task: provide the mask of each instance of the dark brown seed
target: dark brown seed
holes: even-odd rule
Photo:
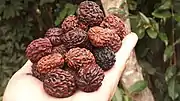
[[[102,82],[104,78],[104,71],[96,64],[89,64],[87,67],[83,68],[80,69],[78,73],[78,77],[76,77],[76,83],[79,89],[85,92],[92,92],[98,90],[98,89],[102,84]]]
[[[52,28],[48,29],[49,30],[45,33],[45,37],[47,37],[51,42],[53,46],[59,45],[62,44],[61,38],[64,32],[61,28]]]
[[[34,40],[30,43],[26,49],[26,55],[29,60],[34,63],[35,63],[44,56],[45,56],[51,53],[52,49],[52,45],[49,39],[47,38],[40,38],[35,40]]]
[[[100,25],[100,24],[102,21],[104,17],[103,11],[99,8],[101,7],[94,2],[92,1],[83,1],[85,2],[81,2],[79,6],[77,11],[78,19],[83,22],[89,25],[89,26],[93,26]]]
[[[122,41],[123,38],[124,40],[124,38],[127,34],[127,30],[124,23],[121,19],[114,15],[110,14],[111,15],[106,16],[100,25],[100,26],[104,28],[108,28],[116,31],[116,34],[118,34]]]
[[[89,39],[93,46],[94,45],[96,47],[104,47],[108,46],[109,47],[115,52],[117,52],[120,48],[122,43],[121,42],[120,37],[116,34],[114,30],[111,30],[107,28],[101,28],[103,27],[95,26],[97,27],[93,27],[89,29],[88,34]]]
[[[116,61],[115,54],[112,50],[112,49],[108,47],[103,47],[105,48],[94,48],[93,50],[93,54],[96,60],[96,63],[105,71],[106,71],[112,68],[114,65]]]
[[[53,70],[47,74],[44,80],[43,85],[45,92],[50,95],[54,97],[61,98],[69,97],[70,96],[74,94],[76,90],[76,86],[74,77],[68,72],[61,69],[55,69]]]
[[[85,67],[90,64],[93,63],[95,63],[95,59],[92,53],[88,50],[84,48],[82,48],[76,47],[78,48],[73,48],[68,51],[65,56],[66,57],[65,59],[67,63],[67,65],[71,68],[76,69],[74,70],[79,70],[81,68]]]
[[[62,24],[61,26],[65,32],[67,32],[76,28],[80,28],[81,29],[86,30],[88,26],[78,20],[78,19],[75,15],[71,15],[66,18],[65,19]]]
[[[44,79],[44,77],[45,75],[38,72],[37,69],[37,63],[34,63],[32,66],[32,70],[31,71],[33,76],[40,80],[41,81],[45,80]]]
[[[60,53],[63,57],[67,51],[66,47],[62,44],[54,47],[53,46],[52,53]]]
[[[53,69],[58,68],[62,68],[64,64],[64,59],[62,55],[58,53],[53,53],[55,54],[51,54],[41,58],[38,62],[37,65],[37,69],[39,73],[45,74],[49,72]]]
[[[62,38],[63,43],[67,49],[69,49],[77,47],[85,47],[85,45],[88,40],[87,32],[86,32],[83,30],[79,28],[76,28],[66,33],[65,34]]]

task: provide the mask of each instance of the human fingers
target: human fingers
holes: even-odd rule
[[[103,85],[105,89],[106,88],[111,93],[110,97],[112,97],[113,96],[115,92],[120,78],[122,74],[124,69],[125,69],[125,66],[126,62],[130,55],[138,40],[138,38],[136,34],[132,32],[133,33],[128,34],[124,39],[122,43],[122,47],[121,48],[116,54],[116,60],[115,64],[113,68],[106,72],[105,73],[105,77],[103,81]]]
[[[24,65],[24,66],[21,67],[14,75],[28,74],[31,73],[31,68],[32,70],[31,65],[32,67],[32,63],[29,59]]]
[[[56,98],[49,95],[44,91],[43,87],[43,83],[41,81],[30,75],[22,74],[20,76],[20,74],[14,77],[14,78],[10,80],[8,84],[3,97],[3,101],[71,101],[71,98],[73,97],[63,98]]]

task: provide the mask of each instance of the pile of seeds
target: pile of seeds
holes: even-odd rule
[[[62,98],[71,96],[78,90],[86,92],[92,92],[98,90],[101,85],[104,78],[104,72],[112,68],[116,61],[115,57],[115,53],[121,48],[121,42],[123,38],[127,35],[124,23],[121,19],[116,16],[111,14],[105,17],[103,11],[99,8],[101,7],[94,2],[90,1],[81,2],[77,10],[77,14],[66,17],[59,28],[49,28],[45,34],[45,37],[33,40],[28,46],[26,50],[26,55],[29,60],[33,63],[32,68],[32,72],[33,76],[37,78],[43,82],[43,86],[46,93],[54,97]]]

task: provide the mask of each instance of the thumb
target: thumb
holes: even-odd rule
[[[24,74],[31,73],[31,67],[33,63],[29,60],[24,64],[24,66],[18,70],[15,74],[15,75]]]
[[[106,75],[104,80],[103,83],[106,88],[109,88],[109,92],[111,92],[110,96],[111,98],[114,94],[116,90],[117,86],[119,82],[119,80],[125,68],[126,61],[127,61],[130,55],[138,40],[138,38],[136,34],[135,33],[131,33],[127,35],[122,42],[122,44],[121,48],[116,54],[116,62],[113,68],[112,68],[104,74]]]

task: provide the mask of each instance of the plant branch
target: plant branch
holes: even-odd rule
[[[174,14],[173,10],[174,8],[172,4],[171,8],[171,12],[172,18],[171,17],[172,25],[172,44],[176,43],[175,42],[175,32],[174,19]],[[176,65],[177,62],[176,55],[175,45],[173,45],[173,55],[171,64],[174,65]]]

